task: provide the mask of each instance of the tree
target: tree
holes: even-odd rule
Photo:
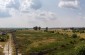
[[[36,26],[32,28],[35,30],[38,30],[38,27]]]
[[[36,26],[32,28],[35,30],[41,30],[41,27]]]
[[[48,27],[46,27],[45,31],[47,32],[48,31]]]
[[[41,27],[38,27],[39,30],[41,30]]]

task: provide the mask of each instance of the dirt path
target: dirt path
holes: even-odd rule
[[[5,55],[12,55],[13,48],[12,47],[12,43],[11,34],[9,34],[9,39],[7,43],[5,44],[3,52]]]

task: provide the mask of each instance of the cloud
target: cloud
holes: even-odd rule
[[[12,16],[8,13],[10,12],[4,11],[0,11],[0,18],[5,18],[10,17]]]
[[[40,9],[42,6],[41,2],[39,1],[41,0],[0,0],[0,11],[1,9],[0,13],[0,17],[10,17],[10,15],[13,15],[9,12],[14,9],[19,11],[21,14],[21,12],[24,13],[29,13],[29,11],[34,10]],[[12,13],[13,13],[13,12],[12,11]]]
[[[57,16],[54,12],[46,11],[42,11],[41,13],[41,10],[36,10],[38,11],[35,11],[27,13],[23,14],[25,13],[18,14],[17,12],[14,14],[12,15],[15,15],[10,18],[4,19],[0,19],[0,23],[3,23],[1,24],[0,25],[2,27],[32,27],[38,25],[36,26],[46,27],[49,23],[51,26],[52,22],[53,24],[54,22],[57,18],[56,16]],[[51,21],[51,22],[50,23],[50,21]]]
[[[23,0],[20,2],[21,6],[20,7],[21,11],[27,12],[28,11],[33,9],[34,10],[40,9],[42,6],[41,2],[39,1],[41,0]]]
[[[29,11],[29,9],[33,9],[36,10],[41,8],[42,6],[41,2],[39,1],[41,0],[10,0],[9,4],[7,4],[7,8],[12,8],[23,11]]]
[[[36,10],[38,11],[29,12],[27,15],[28,17],[33,19],[34,21],[38,20],[36,21],[51,21],[49,20],[53,21],[56,20],[57,16],[54,12],[48,11]],[[22,12],[22,14],[23,14],[23,13]]]
[[[9,17],[11,16],[9,12],[9,9],[6,8],[6,4],[8,4],[9,0],[7,3],[7,0],[0,0],[0,18],[4,18]]]
[[[20,1],[18,0],[10,0],[9,4],[6,5],[7,8],[10,8],[19,9],[20,5]]]
[[[28,17],[30,18],[29,21],[30,25],[33,26],[38,26],[45,27],[51,25],[49,26],[55,26],[51,24],[54,24],[55,22],[53,21],[57,20],[57,16],[54,12],[48,11],[43,11],[39,10],[32,13],[29,13]],[[49,24],[50,25],[48,25],[48,24]]]
[[[72,9],[77,8],[79,7],[79,0],[61,0],[58,5],[60,8],[74,8]]]
[[[37,14],[36,19],[39,20],[44,21],[48,21],[52,20],[50,21],[56,20],[57,16],[56,18],[57,15],[54,13],[49,11],[45,11],[41,12],[41,11]]]
[[[40,0],[35,1],[37,0],[32,0],[33,3],[32,3],[30,7],[34,9],[38,9],[42,7],[42,5],[40,1]]]
[[[29,22],[27,23],[31,26],[37,26],[35,25],[42,26],[47,26],[48,22],[50,23],[50,21],[55,21],[57,18],[57,16],[54,12],[48,11],[37,10],[37,11],[30,12],[26,14],[21,13],[23,14],[20,16],[25,16],[23,18],[27,17],[26,18],[25,22]],[[22,22],[23,24],[23,21]]]

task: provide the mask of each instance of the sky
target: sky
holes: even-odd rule
[[[0,28],[30,28],[35,26],[48,27],[52,28],[53,27],[85,27],[85,0],[0,0]]]

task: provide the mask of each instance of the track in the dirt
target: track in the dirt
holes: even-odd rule
[[[10,33],[12,34],[13,42],[15,46],[15,54],[18,55],[18,49],[17,45],[16,36],[15,37],[14,33]]]

